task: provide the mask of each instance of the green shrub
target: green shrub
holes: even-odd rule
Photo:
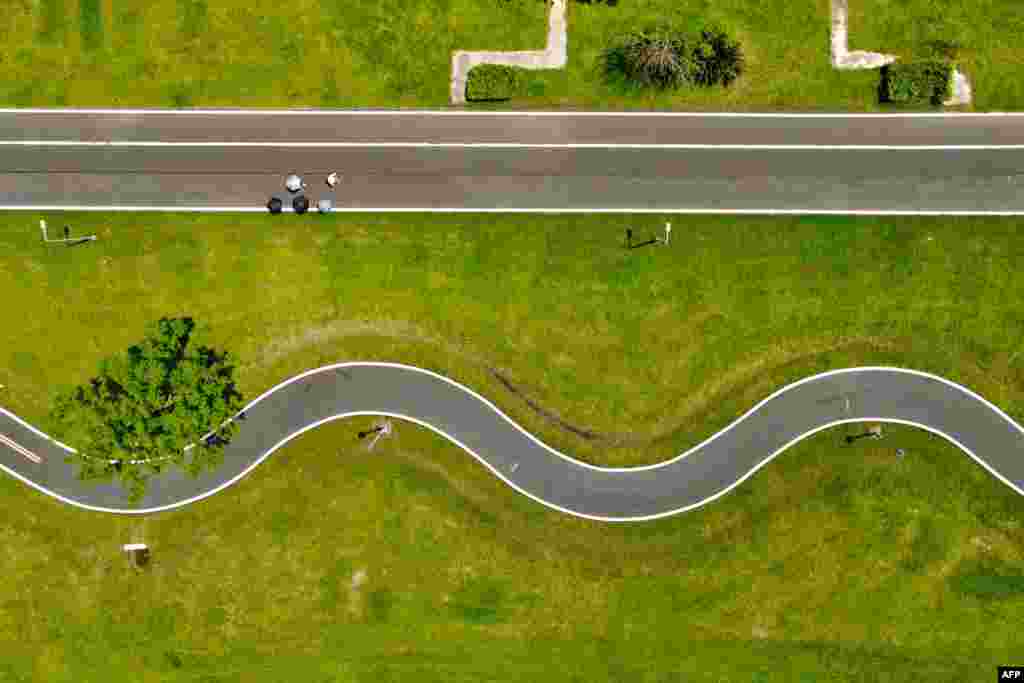
[[[666,89],[691,84],[710,86],[719,84],[728,85],[743,72],[744,63],[741,47],[720,25],[712,24],[702,29],[693,37],[665,28],[648,29],[628,35],[620,43],[605,51],[602,57],[602,65],[606,77],[640,86]]]
[[[517,93],[519,84],[518,72],[515,68],[507,65],[483,64],[471,68],[467,77],[466,96],[467,101],[498,101],[507,100]]]
[[[953,67],[950,62],[939,59],[927,59],[900,64],[898,63],[884,66],[881,71],[881,102],[886,103],[911,104],[930,104],[937,107],[949,96]]]
[[[663,30],[638,31],[628,36],[619,44],[606,51],[604,61],[606,75],[627,81],[635,85],[662,89],[673,88],[692,82],[693,68],[684,36]]]
[[[744,68],[744,60],[741,47],[738,41],[732,38],[722,26],[713,24],[703,28],[693,46],[694,80],[701,85],[708,86],[719,84],[727,86],[740,76]]]

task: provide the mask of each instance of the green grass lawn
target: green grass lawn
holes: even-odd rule
[[[437,107],[447,105],[452,51],[542,49],[547,25],[545,4],[536,0],[381,0],[275,3],[269,1],[212,3],[202,0],[151,3],[129,0],[15,0],[0,27],[0,102],[5,106],[214,106]],[[569,2],[569,64],[567,70],[530,73],[522,97],[505,106],[614,108],[877,110],[876,71],[838,72],[829,63],[829,0],[722,0],[624,0],[614,7]],[[959,62],[973,83],[976,110],[1019,109],[1024,101],[1024,49],[1018,37],[1024,30],[1024,16],[1015,0],[988,0],[966,3],[953,0],[851,0],[850,48],[894,53],[906,57],[922,53],[931,40],[942,39],[960,44]],[[594,69],[598,55],[623,32],[657,21],[686,26],[699,17],[721,20],[741,39],[747,58],[748,72],[728,89],[691,90],[669,95],[629,93],[605,84]]]
[[[256,107],[323,106],[327,107],[439,105],[447,101],[451,51],[458,49],[542,49],[546,33],[545,6],[539,2],[458,0],[295,1],[249,0],[243,2],[104,0],[15,0],[0,27],[0,102],[7,106],[237,106]]]
[[[95,681],[494,681],[902,681],[928,673],[941,682],[986,681],[1019,652],[1024,554],[1020,497],[942,440],[914,429],[888,427],[884,441],[840,447],[844,427],[820,434],[795,447],[720,501],[683,516],[635,525],[610,525],[559,515],[510,490],[467,455],[426,430],[399,423],[395,436],[368,454],[354,435],[370,423],[366,418],[334,423],[299,438],[225,493],[181,510],[138,519],[77,511],[0,475],[0,573],[0,680]],[[240,355],[242,389],[251,397],[296,371],[344,360],[386,360],[419,364],[468,383],[551,444],[595,463],[625,465],[661,460],[696,442],[787,381],[835,367],[881,362],[937,372],[977,390],[1020,419],[1024,397],[1019,220],[674,217],[670,248],[622,249],[626,225],[641,238],[663,222],[652,216],[324,216],[67,214],[75,232],[97,232],[100,241],[73,248],[40,244],[34,215],[4,214],[0,217],[0,278],[9,324],[0,328],[0,402],[41,426],[56,385],[87,378],[99,359],[141,338],[146,323],[162,315],[188,314],[211,324],[215,341]],[[533,401],[599,437],[584,439],[538,415],[487,372],[496,367]],[[119,545],[140,538],[153,548],[153,564],[141,574],[130,567]]]

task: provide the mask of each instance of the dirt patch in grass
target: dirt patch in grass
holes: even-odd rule
[[[690,427],[725,397],[741,394],[747,396],[763,393],[762,399],[780,387],[770,385],[779,369],[798,364],[829,352],[866,347],[891,351],[898,347],[890,340],[864,338],[846,338],[837,340],[795,339],[762,351],[754,358],[704,384],[698,391],[678,400],[662,422],[633,433],[620,432],[604,433],[590,427],[574,424],[554,410],[541,404],[531,395],[529,387],[516,381],[508,370],[496,368],[458,341],[449,341],[428,333],[420,326],[403,321],[381,319],[377,320],[339,320],[311,327],[299,335],[293,335],[282,341],[273,340],[262,352],[259,359],[249,360],[248,367],[267,366],[290,354],[303,352],[311,347],[332,345],[350,337],[378,336],[408,342],[424,344],[473,364],[488,374],[527,411],[561,433],[604,448],[642,447],[675,436],[685,427]],[[714,314],[707,312],[688,322],[697,327]]]

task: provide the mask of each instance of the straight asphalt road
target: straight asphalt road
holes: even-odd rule
[[[779,390],[717,434],[674,459],[652,466],[627,469],[596,468],[561,454],[530,435],[488,401],[458,383],[416,367],[382,363],[351,363],[312,370],[272,389],[245,408],[240,432],[226,449],[223,467],[194,479],[175,471],[155,476],[144,500],[133,509],[118,486],[77,482],[73,465],[65,464],[66,448],[0,410],[0,433],[41,459],[38,464],[11,448],[0,447],[0,467],[34,487],[74,505],[113,512],[142,513],[175,508],[202,499],[238,481],[277,448],[303,432],[325,422],[357,414],[390,415],[426,426],[463,448],[513,488],[543,504],[569,514],[606,521],[636,521],[672,515],[706,504],[726,493],[795,442],[827,427],[847,422],[897,422],[924,427],[947,438],[1008,486],[1024,495],[1024,429],[989,402],[960,386],[932,375],[892,368],[855,368],[816,375]]]
[[[730,211],[1024,213],[1024,115],[816,115],[523,112],[486,113],[394,111],[295,112],[97,111],[0,110],[0,209],[95,208],[137,208],[261,210],[273,194],[287,199],[282,180],[293,171],[307,178],[310,199],[331,198],[339,210]],[[322,180],[332,170],[344,176],[337,190],[329,191]]]

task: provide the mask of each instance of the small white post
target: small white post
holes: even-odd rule
[[[76,238],[56,239],[48,239],[46,222],[44,219],[40,219],[40,225],[44,242],[51,243],[60,243],[75,242],[94,241],[98,238],[94,235]]]
[[[671,223],[667,221],[665,229],[665,239],[664,244],[668,244],[669,243],[669,239],[671,228]]]
[[[135,567],[142,567],[149,563],[149,550],[147,544],[143,543],[130,543],[123,545],[123,550],[128,552]]]
[[[368,450],[372,450],[375,445],[380,438],[384,436],[390,435],[392,430],[391,426],[391,422],[389,420],[385,420],[381,426],[380,424],[381,429],[375,436],[374,438],[368,446]]]

